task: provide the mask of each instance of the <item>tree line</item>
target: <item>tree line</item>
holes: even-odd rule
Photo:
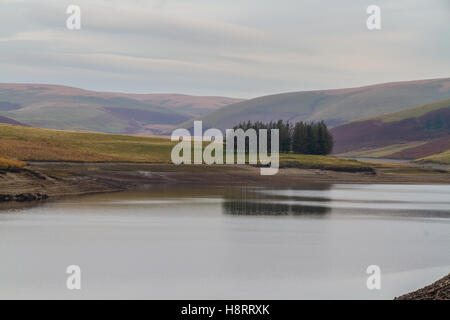
[[[326,125],[323,121],[307,123],[305,122],[299,122],[292,124],[287,121],[280,120],[275,122],[272,121],[268,123],[258,122],[253,123],[250,121],[240,123],[232,129],[242,129],[245,131],[249,129],[255,129],[258,135],[260,129],[268,129],[268,149],[270,152],[270,129],[279,129],[279,142],[280,152],[286,153],[290,152],[315,155],[326,155],[331,153],[333,149],[333,137]]]

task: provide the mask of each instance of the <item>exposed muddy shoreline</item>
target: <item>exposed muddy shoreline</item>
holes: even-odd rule
[[[248,166],[213,166],[191,165],[177,166],[170,164],[103,163],[36,162],[31,162],[25,169],[5,170],[0,171],[0,201],[13,201],[17,198],[21,201],[28,201],[65,196],[107,192],[113,192],[143,188],[150,185],[167,184],[251,185],[256,186],[291,186],[306,183],[331,184],[335,183],[370,184],[450,184],[450,174],[446,172],[398,172],[383,168],[377,169],[376,174],[365,172],[357,172],[353,173],[314,169],[282,168],[276,176],[261,176],[259,168]]]

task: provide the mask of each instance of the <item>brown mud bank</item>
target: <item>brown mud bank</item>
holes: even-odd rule
[[[314,169],[282,168],[276,176],[261,176],[259,168],[248,166],[235,166],[221,165],[215,166],[195,165],[149,164],[125,163],[77,163],[55,162],[32,162],[25,169],[5,170],[0,171],[0,194],[13,199],[25,195],[32,200],[45,198],[105,192],[112,192],[142,188],[152,185],[163,184],[241,185],[258,186],[293,186],[305,183],[331,184],[335,183],[378,184],[382,183],[399,184],[450,184],[450,172],[409,168],[391,168],[383,167],[375,169],[376,173],[360,172],[342,172]]]
[[[450,274],[445,277],[441,279],[430,285],[416,291],[396,298],[395,300],[450,300]]]
[[[44,200],[48,198],[48,195],[44,194],[42,194],[38,192],[39,193],[30,193],[10,194],[0,194],[0,202],[7,202],[11,201],[22,202],[32,201],[39,200]]]

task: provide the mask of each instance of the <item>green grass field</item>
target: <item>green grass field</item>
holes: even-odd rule
[[[329,156],[312,155],[294,154],[280,154],[280,167],[291,167],[309,169],[331,169],[337,171],[342,171],[357,172],[362,171],[373,172],[374,164],[349,159],[345,159]]]

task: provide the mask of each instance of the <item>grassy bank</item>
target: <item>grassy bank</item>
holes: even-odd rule
[[[374,173],[374,165],[369,163],[349,159],[345,159],[329,156],[312,155],[292,154],[281,154],[280,157],[280,168],[291,168],[314,169],[318,169],[338,171],[355,172],[369,172]]]
[[[27,161],[66,161],[89,162],[148,162],[161,163],[170,161],[170,154],[173,144],[170,140],[161,138],[142,137],[96,133],[53,130],[7,125],[0,125],[0,156]]]
[[[17,159],[23,161],[50,161],[73,162],[120,162],[143,163],[171,163],[170,154],[175,143],[166,138],[144,137],[86,132],[63,131],[8,125],[0,125],[0,156],[9,159]],[[280,154],[280,167],[285,168],[318,169],[351,172],[372,172],[380,166],[372,163],[327,156],[288,154]],[[26,164],[18,162],[9,162],[9,166],[22,166]],[[185,169],[192,166],[183,166]]]
[[[427,162],[441,164],[450,165],[450,150],[444,152],[427,157],[420,159],[417,160],[417,162]]]
[[[170,155],[172,147],[176,144],[165,138],[143,137],[97,133],[54,130],[8,125],[0,125],[0,154],[7,158],[12,158],[27,161],[65,161],[88,162],[135,162],[170,163]],[[360,161],[341,159],[334,157],[291,154],[282,154],[280,160],[282,165],[287,166],[310,167],[347,167],[358,168],[364,166]]]

